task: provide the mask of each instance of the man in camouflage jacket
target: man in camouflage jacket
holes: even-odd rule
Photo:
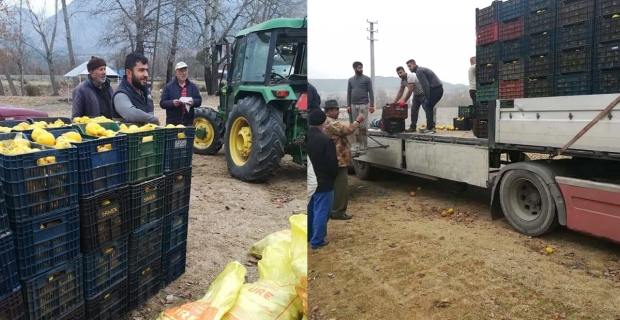
[[[327,100],[324,108],[327,118],[323,128],[324,133],[330,137],[335,142],[339,169],[335,182],[334,189],[334,197],[331,215],[331,219],[338,220],[350,220],[352,216],[346,214],[348,203],[348,167],[353,164],[353,160],[351,152],[351,147],[347,137],[355,133],[355,130],[359,128],[360,124],[364,121],[364,116],[360,113],[355,121],[350,124],[343,124],[337,120],[340,112],[337,100]]]

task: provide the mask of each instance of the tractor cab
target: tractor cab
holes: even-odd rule
[[[196,137],[194,143],[194,152],[200,154],[216,154],[225,144],[228,169],[232,176],[246,182],[260,182],[268,180],[280,166],[280,160],[286,154],[291,155],[294,162],[302,165],[306,164],[305,136],[307,128],[305,97],[307,93],[307,18],[282,18],[267,21],[240,31],[237,35],[234,43],[231,62],[223,70],[218,91],[219,101],[218,111],[208,108],[198,108],[195,115]]]

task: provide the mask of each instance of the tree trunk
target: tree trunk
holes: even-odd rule
[[[178,39],[180,20],[179,4],[175,2],[174,23],[172,41],[171,43],[170,52],[168,59],[166,77],[166,84],[172,80],[174,73],[174,62],[176,58],[177,47],[178,43]]]
[[[17,62],[20,74],[20,81],[21,95],[24,96],[26,95],[25,88],[24,80],[23,59],[23,47],[22,24],[23,1],[24,0],[20,0],[19,13],[19,36],[20,38],[18,44],[18,49],[19,57]]]
[[[4,88],[2,82],[0,78],[0,96],[5,96]]]
[[[144,31],[145,23],[143,15],[144,15],[144,9],[142,6],[141,1],[136,1],[136,16],[135,14],[136,22],[136,45],[135,52],[139,53],[144,54],[144,40],[145,42]]]
[[[14,96],[18,96],[17,91],[11,76],[10,73],[10,71],[6,65],[7,64],[4,64],[3,69],[4,72],[12,95]]]
[[[51,83],[53,92],[52,96],[57,96],[59,95],[58,86],[55,77],[55,70],[54,63],[51,51],[48,55],[47,61],[49,70]]]
[[[151,87],[153,86],[153,82],[155,77],[156,67],[156,59],[158,40],[159,26],[160,20],[160,16],[161,0],[158,0],[158,4],[157,9],[156,18],[155,35],[153,53],[152,64],[151,83]]]
[[[68,12],[66,4],[66,0],[61,0],[62,7],[65,27],[66,31],[66,39],[68,48],[68,52],[70,60],[70,65],[71,69],[75,68],[76,66],[75,58],[73,49],[72,44],[72,40],[69,21]],[[73,77],[73,83],[75,87],[79,84],[77,77]]]

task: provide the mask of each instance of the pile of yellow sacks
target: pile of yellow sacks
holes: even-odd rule
[[[254,245],[250,250],[250,254],[262,257],[258,264],[259,279],[257,282],[244,284],[246,270],[244,266],[238,262],[230,262],[225,269],[214,281],[202,299],[174,308],[165,311],[159,316],[158,320],[264,320],[302,320],[307,319],[307,215],[299,214],[290,217],[291,229],[277,232],[268,236]]]

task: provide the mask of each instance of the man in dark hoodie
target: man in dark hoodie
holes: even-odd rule
[[[154,103],[152,99],[150,88],[147,82],[148,78],[148,60],[143,54],[133,52],[127,55],[125,62],[125,74],[122,79],[113,96],[113,119],[125,122],[140,124],[152,123],[153,124],[161,125],[160,121],[154,114]]]
[[[335,145],[331,138],[324,134],[321,128],[327,119],[326,115],[321,109],[310,111],[308,116],[309,128],[307,132],[307,151],[317,181],[317,185],[316,189],[312,195],[307,207],[308,221],[308,239],[313,250],[325,246],[330,242],[325,239],[327,232],[327,224],[331,211],[334,195],[334,183],[339,170],[336,149]]]
[[[188,68],[187,64],[183,62],[178,62],[175,68],[175,78],[165,86],[160,101],[160,107],[166,110],[166,123],[177,125],[182,124],[188,126],[193,125],[194,113],[194,108],[200,107],[202,101],[200,93],[196,85],[188,79]],[[187,104],[180,101],[181,97],[188,97],[192,99]]]
[[[89,73],[88,79],[77,86],[73,92],[72,107],[72,118],[85,116],[92,117],[104,116],[109,119],[113,119],[112,106],[112,99],[113,91],[110,85],[110,81],[106,76],[106,72],[107,66],[105,60],[94,56],[92,56],[87,65],[87,69]]]
[[[412,72],[416,74],[421,85],[424,96],[422,106],[426,114],[427,121],[426,125],[426,129],[422,130],[422,133],[436,133],[435,124],[434,108],[441,99],[443,95],[443,84],[433,71],[427,68],[418,66],[414,59],[407,60],[408,69]]]

